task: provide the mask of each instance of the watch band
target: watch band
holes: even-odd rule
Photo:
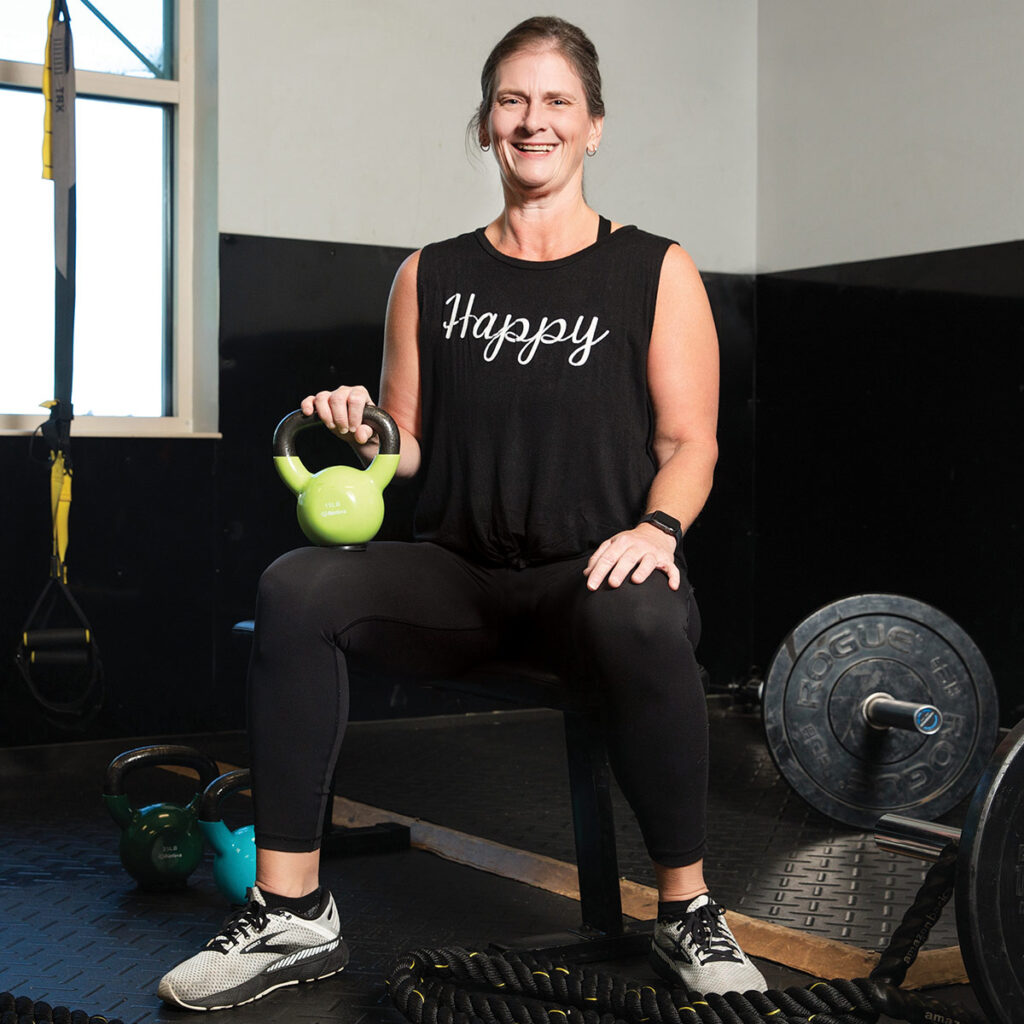
[[[650,523],[664,532],[670,534],[675,537],[677,545],[681,544],[682,538],[682,532],[681,523],[675,518],[659,510],[654,510],[641,517],[640,523]]]

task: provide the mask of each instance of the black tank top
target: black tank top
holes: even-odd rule
[[[544,262],[523,261],[498,252],[480,230],[424,247],[418,264],[419,345],[422,397],[422,487],[415,518],[415,534],[488,564],[519,567],[577,556],[639,520],[656,467],[652,449],[653,419],[647,384],[647,356],[662,262],[670,241],[628,226],[613,232],[603,217],[596,243],[566,258]]]

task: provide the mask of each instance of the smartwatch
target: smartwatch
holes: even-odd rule
[[[682,539],[682,529],[679,520],[659,510],[655,510],[641,517],[639,523],[650,523],[664,532],[674,536],[677,546],[681,545]]]

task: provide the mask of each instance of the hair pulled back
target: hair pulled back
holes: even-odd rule
[[[601,93],[601,78],[597,51],[590,39],[580,28],[560,18],[552,16],[536,16],[522,22],[510,30],[495,46],[486,60],[481,73],[481,102],[470,122],[469,129],[476,134],[486,125],[488,114],[493,104],[498,67],[506,59],[529,48],[549,46],[555,49],[569,62],[583,85],[589,116],[604,117],[605,109]]]

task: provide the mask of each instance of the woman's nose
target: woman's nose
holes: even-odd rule
[[[542,108],[535,104],[525,104],[522,124],[525,131],[532,135],[543,128]]]

